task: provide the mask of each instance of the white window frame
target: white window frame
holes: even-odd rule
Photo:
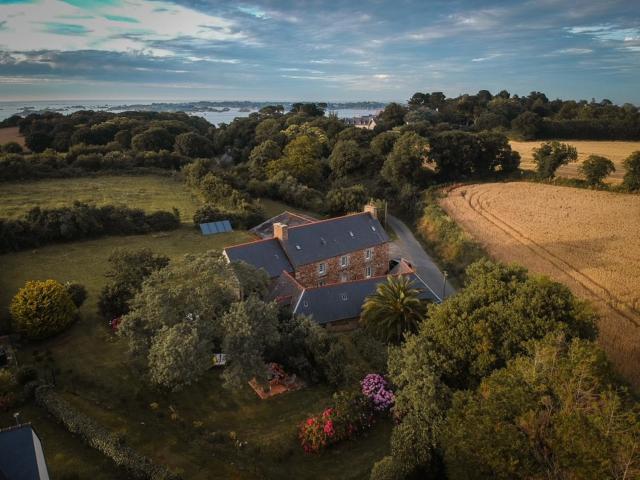
[[[326,275],[327,271],[326,267],[326,263],[322,262],[318,264],[318,274],[322,276]]]
[[[347,272],[342,272],[340,275],[340,282],[343,283],[347,282],[348,280],[348,276]]]
[[[365,251],[365,260],[369,261],[370,260],[373,258],[373,249],[371,248],[367,248]]]
[[[371,278],[372,276],[372,267],[369,265],[365,267],[365,277],[367,278]]]
[[[340,264],[341,268],[345,268],[348,267],[349,263],[349,256],[347,255],[343,255],[340,259]]]

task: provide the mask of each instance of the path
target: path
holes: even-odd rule
[[[436,296],[440,299],[443,293],[443,274],[430,256],[425,251],[406,224],[396,217],[388,215],[388,224],[396,233],[397,239],[392,246],[392,253],[395,251],[410,262],[415,269],[418,276],[423,280]],[[453,287],[447,280],[444,290],[444,297],[446,298],[456,292]]]

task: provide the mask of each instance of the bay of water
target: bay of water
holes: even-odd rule
[[[125,105],[150,105],[155,102],[147,101],[115,101],[86,100],[82,101],[64,101],[0,102],[0,121],[17,114],[24,117],[30,113],[48,110],[64,114],[69,114],[81,110],[107,110],[116,113],[123,111],[113,108]],[[213,124],[230,123],[237,117],[245,117],[258,110],[242,111],[238,108],[231,108],[227,111],[219,112],[202,112],[198,111],[192,112],[186,111],[186,113],[203,117]],[[340,118],[377,114],[379,110],[357,109],[338,109],[330,111]],[[162,103],[170,103],[163,100]]]

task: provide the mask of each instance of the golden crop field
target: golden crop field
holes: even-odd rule
[[[640,151],[640,141],[592,141],[570,140],[560,140],[561,142],[573,145],[578,150],[578,161],[562,167],[558,171],[557,175],[572,178],[580,178],[581,176],[578,170],[579,165],[590,155],[599,155],[607,157],[615,164],[616,171],[606,180],[611,183],[617,183],[621,181],[625,172],[622,163],[629,155],[635,151]],[[509,141],[512,149],[519,152],[521,156],[521,168],[529,170],[535,170],[535,165],[533,162],[533,149],[538,147],[545,142],[539,141]]]
[[[475,239],[484,245],[490,255],[499,261],[521,263],[533,272],[546,275],[569,286],[580,297],[590,300],[600,315],[600,342],[619,371],[636,386],[640,388],[640,195],[623,194],[521,182],[461,186],[451,189],[441,201],[442,207]]]
[[[25,140],[23,136],[19,132],[18,127],[6,127],[4,128],[0,128],[0,145],[11,142],[16,142],[20,144],[24,148],[26,148],[25,144]]]

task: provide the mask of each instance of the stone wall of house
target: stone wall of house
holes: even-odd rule
[[[372,247],[372,256],[368,261],[366,258],[366,249],[351,252],[347,255],[348,259],[348,263],[346,267],[341,266],[341,256],[335,257],[318,262],[301,266],[296,269],[294,274],[297,281],[307,288],[315,287],[348,281],[361,280],[367,278],[367,266],[371,266],[371,277],[384,275],[388,273],[389,261],[389,243]],[[320,264],[325,263],[324,274],[320,274]]]

